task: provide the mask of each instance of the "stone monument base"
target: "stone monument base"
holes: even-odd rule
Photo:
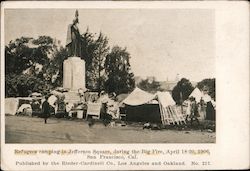
[[[71,91],[76,92],[80,89],[86,90],[85,83],[85,61],[80,58],[81,57],[77,57],[73,56],[75,57],[70,57],[66,60],[64,61],[63,66],[63,88],[67,89]]]

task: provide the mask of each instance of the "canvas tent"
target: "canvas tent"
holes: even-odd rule
[[[126,118],[127,121],[148,122],[156,122],[156,123],[160,122],[160,111],[158,105],[159,104],[153,104],[150,102],[154,99],[154,95],[146,92],[138,88],[135,88],[128,96],[128,97],[124,99],[122,103],[125,104],[125,108]]]
[[[152,94],[146,92],[136,87],[131,93],[123,102],[124,103],[131,106],[136,106],[146,104],[150,102],[150,101],[154,99],[155,96]]]
[[[215,120],[215,105],[216,105],[214,100],[212,99],[210,95],[206,94],[205,94],[202,92],[196,87],[193,91],[189,96],[190,97],[195,97],[196,102],[199,103],[201,99],[206,103],[206,109],[200,110],[200,119],[213,120]]]
[[[194,97],[197,103],[200,102],[201,99],[203,95],[203,93],[196,87],[189,96],[190,97]]]
[[[185,122],[184,118],[179,115],[182,115],[178,112],[177,112],[174,100],[173,100],[171,95],[167,92],[158,92],[155,94],[151,94],[144,91],[138,88],[133,89],[135,90],[121,103],[125,104],[125,112],[127,116],[127,120],[130,121],[148,122],[155,123],[161,123],[165,125],[173,124],[177,123],[178,124],[182,122],[182,121]]]
[[[33,98],[29,97],[18,97],[16,98],[5,98],[5,114],[16,115],[16,112],[17,114],[19,108],[24,104],[30,104],[30,102],[31,102]],[[24,106],[20,109],[24,109],[26,107]]]
[[[16,98],[5,98],[5,114],[15,115],[17,111],[19,103],[19,100]]]
[[[202,92],[196,87],[193,91],[189,96],[190,97],[194,97],[197,103],[199,103],[201,99],[205,100],[203,101],[207,103],[207,102],[212,101],[212,99],[210,95],[206,94],[205,94]]]

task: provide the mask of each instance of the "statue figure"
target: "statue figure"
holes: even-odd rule
[[[70,24],[68,27],[66,43],[66,47],[68,48],[70,55],[70,56],[74,56],[81,57],[81,40],[82,42],[81,38],[82,38],[79,31],[78,26],[77,26],[79,22],[78,19],[78,12],[76,9],[75,15],[75,19],[73,20],[73,24]]]

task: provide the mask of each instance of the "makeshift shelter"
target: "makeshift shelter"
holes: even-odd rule
[[[134,90],[122,103],[126,104],[125,105],[126,120],[129,121],[147,122],[156,123],[161,123],[164,125],[168,125],[177,123],[178,124],[185,121],[181,114],[176,110],[175,102],[174,101],[169,93],[170,92],[158,92],[155,94],[151,94],[144,91],[138,88],[135,88]]]
[[[5,114],[15,115],[17,111],[19,104],[19,100],[16,98],[5,98]]]
[[[5,98],[5,114],[15,115],[18,111],[18,110],[20,107],[21,106],[24,104],[29,104],[31,103],[33,98],[29,97],[17,97],[15,98]]]
[[[157,100],[158,100],[161,116],[161,121],[163,125],[178,124],[186,123],[185,122],[185,120],[181,111],[177,110],[177,108],[175,104],[175,102],[169,92],[157,92],[156,95]]]

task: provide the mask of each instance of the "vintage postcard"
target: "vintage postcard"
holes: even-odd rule
[[[156,170],[245,169],[249,167],[249,3],[243,2],[180,2],[152,1],[114,2],[110,1],[96,2],[25,2],[1,2],[1,169],[6,170]]]

